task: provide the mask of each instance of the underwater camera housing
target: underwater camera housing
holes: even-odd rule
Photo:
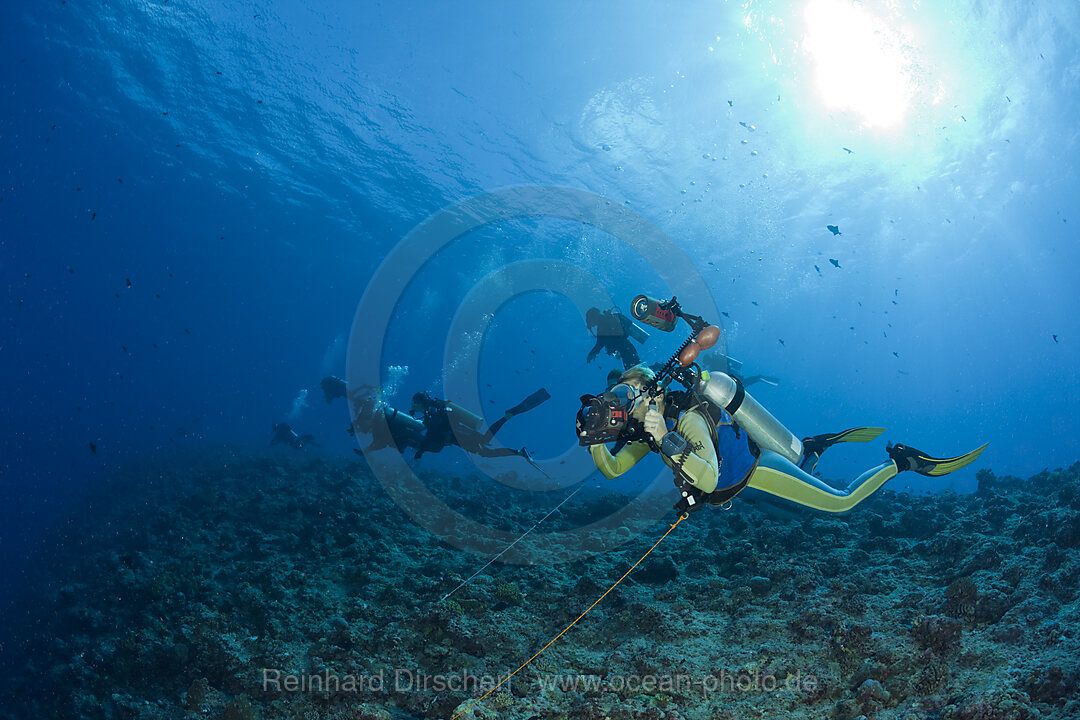
[[[600,395],[584,395],[580,397],[581,407],[577,416],[577,428],[580,446],[586,446],[614,442],[622,435],[630,423],[630,407],[634,399],[631,395],[629,387],[621,383]]]

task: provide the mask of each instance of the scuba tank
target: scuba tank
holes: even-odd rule
[[[640,344],[644,344],[649,338],[649,333],[635,323],[620,314],[620,319],[623,323],[624,332],[626,332],[627,336],[634,340]]]
[[[483,419],[474,413],[451,401],[446,401],[444,404],[452,425],[456,423],[479,433],[484,423]]]
[[[715,405],[726,410],[738,425],[746,431],[751,440],[761,448],[774,451],[798,466],[804,452],[802,442],[796,437],[759,403],[745,391],[742,383],[724,373],[716,372],[712,373],[702,372],[701,377],[695,388],[698,393]]]

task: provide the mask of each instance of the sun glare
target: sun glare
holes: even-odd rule
[[[901,34],[858,4],[849,0],[811,0],[805,12],[807,29],[804,45],[816,65],[816,79],[818,90],[826,106],[830,109],[858,113],[867,126],[890,127],[901,124],[913,93],[911,82],[911,67],[902,50],[904,44]]]

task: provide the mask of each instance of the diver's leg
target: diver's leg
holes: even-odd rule
[[[833,488],[802,470],[786,459],[772,451],[762,450],[758,465],[751,476],[748,486],[801,505],[828,512],[844,512],[852,508],[882,486],[888,480],[895,476],[899,470],[892,459],[858,476],[844,491]]]
[[[811,452],[806,452],[805,441],[804,444],[804,454],[798,466],[800,470],[812,475],[820,459],[820,453],[815,451]]]
[[[617,348],[624,365],[624,369],[628,369],[640,363],[640,358],[635,348],[629,339],[625,338],[618,344]]]
[[[520,450],[516,450],[509,448],[493,448],[486,445],[481,445],[469,451],[482,457],[491,458],[499,457],[518,456],[522,454]]]

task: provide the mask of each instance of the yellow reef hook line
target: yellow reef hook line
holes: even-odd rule
[[[574,626],[630,574],[683,520],[690,515],[684,511],[661,537],[613,584],[582,613],[564,629],[549,641],[539,650],[495,686],[471,703],[464,709],[452,716],[450,720],[455,720],[491,694],[536,658]]]

